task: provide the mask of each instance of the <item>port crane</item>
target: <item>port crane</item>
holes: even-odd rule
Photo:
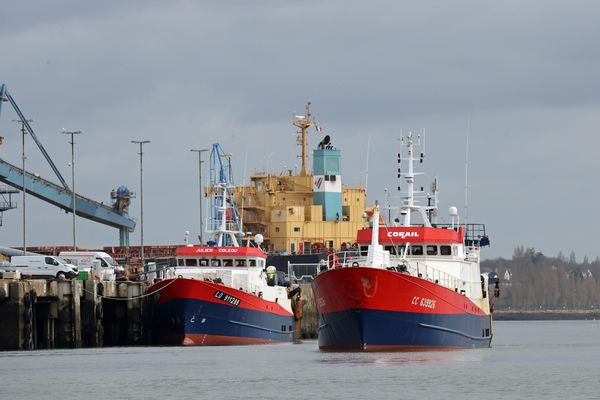
[[[30,173],[0,158],[0,181],[19,190],[23,191],[23,182],[27,193],[62,209],[66,212],[73,212],[73,193],[48,154],[32,128],[28,120],[21,111],[4,83],[0,87],[0,116],[3,103],[8,102],[17,114],[24,130],[29,134],[60,181],[60,185],[54,183],[35,174]],[[128,210],[131,198],[136,195],[123,186],[111,192],[111,198],[113,202],[110,206],[79,195],[75,193],[76,215],[106,225],[119,229],[119,238],[120,246],[129,246],[129,233],[135,229],[135,220],[128,216]]]

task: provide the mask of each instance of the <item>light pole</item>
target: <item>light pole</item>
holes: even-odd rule
[[[22,168],[23,172],[22,179],[22,215],[23,223],[22,221],[23,229],[23,255],[26,255],[27,251],[26,246],[26,209],[25,205],[26,195],[26,187],[25,178],[26,174],[25,169],[25,162],[26,158],[25,153],[25,136],[26,132],[25,125],[27,123],[33,122],[32,118],[24,120],[20,119],[18,120],[14,120],[12,121],[21,124],[22,140]]]
[[[191,149],[190,151],[199,153],[198,154],[199,164],[199,194],[200,194],[199,201],[200,223],[200,228],[199,237],[200,243],[202,246],[203,242],[203,227],[202,204],[202,174],[201,165],[204,161],[201,160],[201,156],[203,152],[206,152],[210,149]]]
[[[140,213],[141,225],[140,227],[141,231],[141,259],[142,267],[144,267],[145,263],[144,254],[144,249],[143,234],[144,230],[143,219],[143,145],[151,142],[149,140],[137,141],[132,140],[130,143],[139,144],[140,153],[138,153],[140,156],[140,205],[141,209]]]
[[[74,135],[84,133],[81,131],[66,131],[63,127],[62,134],[71,135],[71,141],[69,142],[71,145],[71,158],[72,180],[72,205],[73,221],[72,225],[73,235],[73,251],[77,251],[76,242],[76,203],[75,180],[75,173],[74,150]]]

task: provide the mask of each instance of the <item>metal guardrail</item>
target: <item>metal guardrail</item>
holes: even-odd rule
[[[413,276],[425,279],[455,291],[459,290],[463,281],[457,277],[426,264],[427,263],[414,259],[407,259],[395,256],[390,256],[390,263],[391,267],[387,268],[399,272],[406,273]],[[320,272],[321,266],[326,270],[336,268],[342,268],[362,266],[367,265],[367,258],[361,255],[359,251],[351,251],[349,252],[340,252],[329,255],[326,264],[319,264],[316,269],[316,273]],[[290,265],[288,274],[293,273],[295,266],[302,264]]]

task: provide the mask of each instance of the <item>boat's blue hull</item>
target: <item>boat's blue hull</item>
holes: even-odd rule
[[[470,348],[489,347],[491,340],[491,319],[489,315],[484,316],[465,314],[434,314],[398,312],[356,308],[342,311],[320,314],[319,319],[319,347],[324,350],[364,350],[378,351],[412,349],[443,348]]]
[[[200,345],[254,344],[259,343],[280,342],[293,341],[294,317],[288,316],[208,301],[189,298],[173,298],[153,306],[153,328],[152,333],[153,341],[157,344]]]

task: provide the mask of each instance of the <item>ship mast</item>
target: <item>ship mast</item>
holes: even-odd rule
[[[299,128],[297,140],[297,144],[301,146],[301,151],[302,165],[300,173],[300,176],[308,176],[307,161],[308,156],[307,145],[307,129],[315,125],[311,115],[310,109],[311,103],[309,100],[305,108],[305,116],[294,116],[293,121],[293,125]]]
[[[427,210],[432,209],[437,209],[437,205],[424,207],[416,205],[414,197],[415,193],[414,188],[414,176],[424,174],[420,172],[414,172],[414,148],[415,144],[412,132],[409,132],[406,138],[401,138],[402,145],[407,147],[407,152],[408,156],[406,160],[408,163],[408,172],[403,173],[398,168],[398,178],[403,177],[407,184],[407,189],[406,196],[402,198],[404,203],[400,206],[400,212],[403,217],[402,226],[411,226],[411,216],[412,212],[417,212],[421,215],[425,227],[431,227],[431,223],[427,215]],[[421,152],[419,159],[422,163],[424,158],[424,154]],[[401,152],[398,155],[398,163],[402,161]],[[420,134],[417,138],[420,139]]]

